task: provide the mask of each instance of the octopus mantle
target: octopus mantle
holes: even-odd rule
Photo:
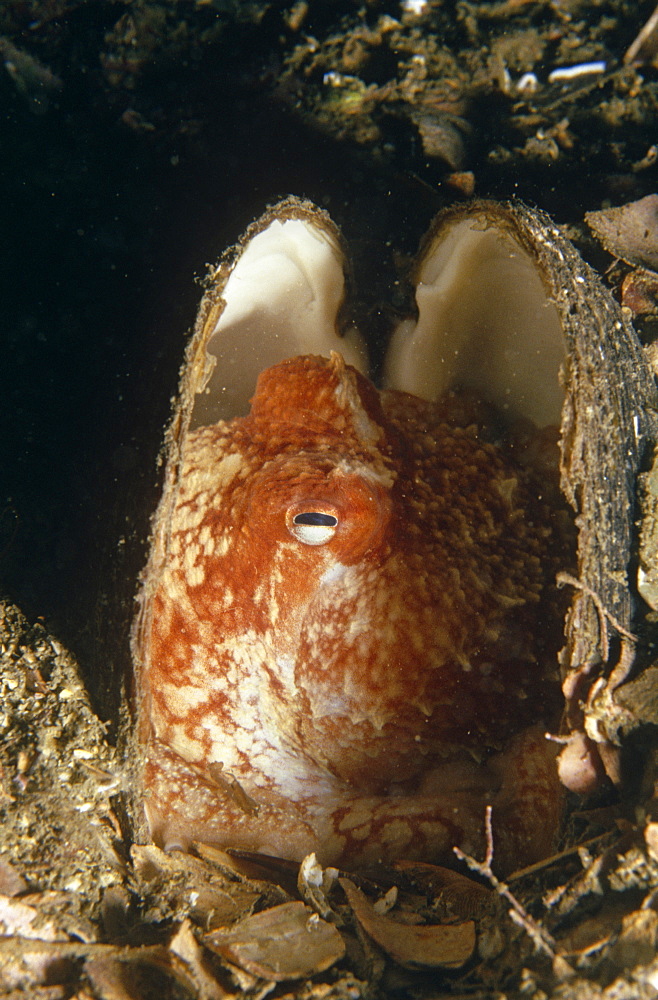
[[[143,718],[146,731],[145,809],[154,839],[163,845],[187,847],[193,839],[299,859],[314,850],[323,864],[354,865],[402,857],[441,861],[455,844],[477,851],[482,843],[484,804],[492,803],[498,862],[504,869],[548,853],[561,814],[553,749],[543,736],[559,712],[555,665],[560,639],[554,577],[568,560],[561,516],[548,510],[546,485],[519,444],[502,445],[483,433],[477,409],[453,396],[433,404],[401,392],[380,392],[336,353],[329,359],[308,355],[280,363],[261,374],[249,416],[194,429],[186,439],[160,576],[147,588],[141,636]]]

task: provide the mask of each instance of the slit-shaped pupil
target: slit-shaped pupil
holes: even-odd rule
[[[293,523],[297,525],[316,525],[333,527],[338,525],[338,520],[335,516],[319,512],[307,512],[296,515],[293,519]]]

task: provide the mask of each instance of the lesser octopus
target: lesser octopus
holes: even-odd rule
[[[555,655],[561,640],[553,579],[566,560],[568,531],[549,508],[541,477],[519,451],[484,438],[465,402],[450,416],[446,402],[429,403],[402,392],[380,392],[335,353],[330,359],[307,355],[283,362],[261,373],[249,416],[195,429],[186,442],[160,579],[144,599],[150,603],[140,638],[145,729],[145,808],[152,835],[160,845],[187,847],[194,839],[298,860],[315,850],[321,862],[349,867],[401,858],[440,862],[456,843],[475,853],[482,849],[484,805],[492,803],[497,861],[502,870],[535,860],[549,852],[559,821],[560,803],[553,748],[543,735],[559,714]]]

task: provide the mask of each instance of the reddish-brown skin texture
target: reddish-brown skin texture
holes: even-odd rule
[[[144,803],[153,838],[162,845],[186,847],[195,840],[298,859],[315,850],[321,862],[349,867],[401,858],[441,861],[456,843],[473,852],[482,849],[484,804],[492,803],[498,865],[505,870],[548,854],[559,822],[561,801],[552,746],[542,735],[556,720],[558,690],[555,665],[560,633],[553,579],[568,558],[562,522],[539,497],[540,482],[503,448],[483,441],[476,426],[456,426],[443,404],[431,404],[401,393],[380,393],[335,354],[331,360],[309,356],[284,362],[261,374],[249,417],[198,429],[185,441],[176,502],[165,533],[164,556],[147,568],[137,649],[143,737],[146,748]],[[324,514],[325,525],[295,525],[296,515]]]

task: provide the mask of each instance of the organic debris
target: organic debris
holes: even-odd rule
[[[601,242],[609,253],[632,265],[658,271],[658,194],[650,194],[640,200],[620,206],[586,213],[585,219],[590,228]]]

